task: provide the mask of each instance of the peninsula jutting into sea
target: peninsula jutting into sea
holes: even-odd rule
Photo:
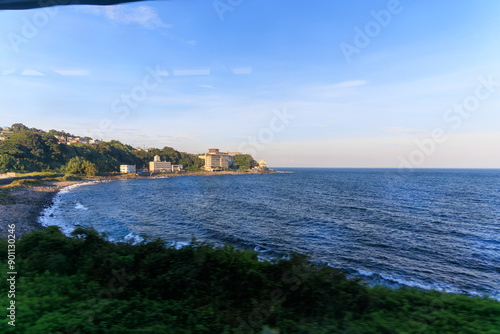
[[[53,198],[59,190],[71,185],[81,182],[166,176],[253,174],[271,173],[275,171],[267,168],[265,160],[255,161],[252,156],[239,152],[222,152],[218,149],[210,149],[204,154],[191,154],[177,151],[169,146],[162,149],[133,147],[114,140],[106,141],[73,135],[66,132],[53,130],[47,131],[28,127],[17,122],[9,127],[3,127],[0,133],[0,185],[10,186],[23,188],[0,198],[0,203],[7,204],[0,212],[0,218],[6,221],[15,222],[17,226],[17,234],[21,235],[42,228],[37,219],[43,208],[51,204]],[[7,232],[7,225],[1,227],[3,233]]]

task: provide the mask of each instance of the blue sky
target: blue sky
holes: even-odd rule
[[[478,2],[426,1],[316,1],[254,0],[230,1],[172,0],[140,2],[115,6],[69,6],[30,10],[0,12],[0,125],[7,126],[18,122],[45,130],[56,129],[107,140],[114,139],[136,146],[156,147],[171,146],[182,151],[198,153],[212,147],[230,151],[243,151],[267,160],[270,166],[361,167],[427,167],[496,168],[500,166],[500,73],[499,19],[500,2],[492,0]]]

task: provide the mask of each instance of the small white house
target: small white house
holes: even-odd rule
[[[125,174],[130,173],[136,173],[136,166],[134,165],[120,165],[120,172]]]

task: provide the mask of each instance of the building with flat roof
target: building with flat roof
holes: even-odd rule
[[[215,149],[211,148],[213,149],[209,149],[209,152],[199,156],[199,158],[205,161],[204,169],[208,171],[214,171],[228,169],[231,167],[234,161],[234,156],[230,155],[229,152],[220,152],[219,149]]]
[[[136,173],[136,166],[134,165],[120,165],[120,172],[123,173],[127,174],[130,173]]]
[[[172,165],[172,172],[179,172],[184,170],[183,167],[183,165]]]
[[[162,162],[160,157],[159,155],[155,155],[154,160],[149,162],[149,168],[150,172],[154,172],[154,173],[158,172],[162,172],[164,173],[173,171],[172,170],[172,166],[171,162]]]

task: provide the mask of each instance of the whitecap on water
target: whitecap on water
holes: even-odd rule
[[[89,209],[82,204],[78,202],[77,202],[75,206],[75,209],[86,210],[87,210]]]
[[[127,234],[124,238],[124,240],[128,242],[132,242],[132,244],[137,244],[143,241],[144,239],[138,235],[135,234],[131,232],[132,233]]]

